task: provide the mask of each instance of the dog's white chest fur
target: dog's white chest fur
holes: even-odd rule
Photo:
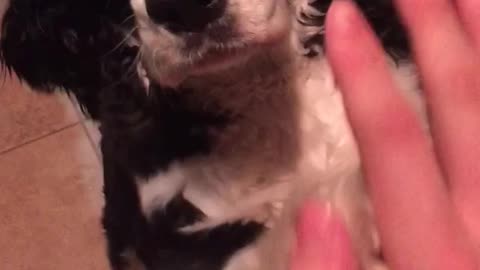
[[[138,181],[142,209],[147,216],[154,210],[162,207],[179,191],[207,216],[206,220],[181,229],[186,233],[213,227],[226,222],[241,220],[257,220],[271,228],[253,245],[236,254],[227,265],[227,270],[280,269],[287,267],[286,259],[291,241],[296,208],[301,201],[307,198],[321,199],[340,211],[349,227],[354,244],[365,268],[373,269],[377,267],[376,257],[379,247],[371,217],[368,199],[365,193],[361,177],[359,155],[345,114],[341,95],[334,82],[334,78],[326,60],[320,57],[314,60],[301,60],[285,67],[268,64],[269,58],[264,63],[260,63],[252,74],[244,74],[243,89],[221,89],[203,93],[205,100],[214,99],[234,111],[242,112],[242,118],[219,135],[218,144],[211,155],[174,164],[167,172],[160,174],[146,182]],[[399,80],[408,93],[413,93],[416,88],[415,80],[408,66],[402,66],[396,70]]]

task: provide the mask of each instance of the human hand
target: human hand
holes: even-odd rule
[[[326,39],[327,55],[342,91],[350,122],[357,140],[372,201],[387,264],[394,270],[431,269],[465,270],[478,269],[480,262],[480,51],[480,0],[395,0],[396,6],[408,30],[427,101],[433,142],[433,147],[415,114],[403,98],[391,75],[380,44],[354,4],[347,0],[335,0],[328,13],[326,24]]]

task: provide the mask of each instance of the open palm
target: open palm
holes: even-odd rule
[[[409,33],[415,59],[426,96],[430,118],[431,134],[425,134],[416,115],[402,97],[390,73],[379,42],[354,4],[347,0],[337,0],[332,5],[327,16],[326,37],[327,54],[344,95],[348,116],[359,145],[370,194],[372,199],[387,264],[394,270],[430,269],[467,270],[479,269],[480,261],[480,0],[395,0],[397,8]],[[353,267],[337,265],[341,268],[324,268],[321,264],[308,269],[318,269],[345,270]],[[433,148],[429,136],[433,138]]]

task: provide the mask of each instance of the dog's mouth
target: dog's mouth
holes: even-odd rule
[[[287,1],[267,0],[230,0],[218,17],[201,27],[197,26],[183,27],[186,31],[177,31],[173,30],[165,24],[158,24],[162,20],[160,12],[156,20],[151,18],[148,12],[139,7],[135,7],[135,3],[142,3],[150,0],[131,0],[137,17],[142,47],[144,65],[149,70],[149,74],[161,84],[173,87],[177,85],[187,77],[192,75],[199,76],[228,69],[253,55],[260,50],[276,44],[287,35],[289,27],[289,15]],[[179,3],[187,2],[193,0],[175,0]],[[210,0],[215,3],[227,0]],[[247,6],[248,2],[256,7]],[[191,32],[187,29],[196,29]],[[190,23],[187,19],[184,23]]]

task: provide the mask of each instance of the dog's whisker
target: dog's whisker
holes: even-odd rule
[[[106,53],[105,54],[104,56],[108,55],[120,48],[121,48],[121,46],[128,42],[132,37],[133,35],[138,29],[139,28],[135,27],[129,31],[125,36],[116,46]]]
[[[122,24],[128,23],[129,20],[134,20],[136,18],[135,15],[136,14],[132,14],[130,15],[124,19],[121,23]]]

